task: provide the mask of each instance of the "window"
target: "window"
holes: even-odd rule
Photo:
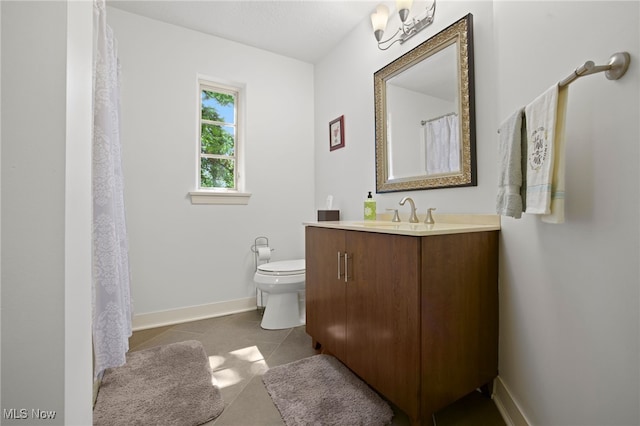
[[[246,204],[249,194],[242,193],[241,174],[241,125],[240,121],[242,117],[241,110],[243,99],[241,88],[216,83],[199,79],[199,123],[198,142],[197,191],[191,193],[192,203],[197,204],[203,203]]]
[[[201,83],[200,90],[201,105],[200,112],[200,188],[213,189],[237,189],[237,160],[236,156],[237,138],[237,112],[236,108],[238,97],[238,92],[219,87]]]

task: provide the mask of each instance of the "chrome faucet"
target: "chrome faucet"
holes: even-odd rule
[[[417,223],[420,221],[419,220],[416,213],[417,209],[416,209],[414,201],[409,197],[404,197],[399,203],[400,205],[404,205],[406,201],[409,201],[411,206],[411,213],[409,221],[411,223]]]

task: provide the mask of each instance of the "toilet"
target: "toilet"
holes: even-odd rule
[[[254,278],[257,288],[267,295],[266,305],[261,324],[262,328],[270,330],[284,329],[299,326],[305,324],[304,305],[299,302],[299,293],[303,292],[305,287],[305,259],[290,260],[265,263],[258,266]]]

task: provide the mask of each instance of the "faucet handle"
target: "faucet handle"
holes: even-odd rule
[[[427,211],[427,215],[424,223],[429,224],[435,224],[435,222],[432,216],[432,211],[437,209],[435,208],[428,208]]]
[[[386,210],[389,211],[394,211],[394,215],[392,221],[393,222],[401,222],[400,217],[399,219],[398,209],[387,208]]]

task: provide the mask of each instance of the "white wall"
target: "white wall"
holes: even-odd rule
[[[250,248],[256,236],[267,236],[274,250],[272,260],[304,257],[304,235],[302,222],[315,219],[313,205],[313,65],[145,18],[109,7],[108,20],[119,43],[119,53],[122,69],[122,141],[124,149],[125,197],[128,224],[134,308],[136,314],[148,313],[252,297],[255,293],[253,282],[254,262]],[[248,206],[191,205],[187,192],[195,189],[198,93],[196,83],[198,73],[246,85],[246,190],[253,193]]]
[[[64,309],[65,261],[64,252],[65,226],[65,127],[67,12],[66,2],[2,2],[2,9],[2,245],[2,409],[27,409],[28,420],[2,420],[3,424],[29,423],[64,424],[64,352],[65,348]],[[39,421],[31,418],[31,408],[57,411],[56,419]]]
[[[569,75],[574,68],[590,59],[601,65],[616,51],[629,51],[632,58],[631,67],[620,81],[608,81],[603,74],[581,78],[570,85],[567,115],[566,224],[549,225],[527,215],[522,220],[504,219],[501,250],[500,375],[533,425],[639,425],[639,272],[639,139],[638,119],[640,115],[638,74],[640,59],[639,2],[496,2],[495,9],[498,91],[498,118],[505,118],[516,108],[527,103],[555,82]]]
[[[2,360],[1,356],[2,352],[2,328],[0,325],[0,383],[2,383],[2,368],[1,370]],[[1,295],[2,271],[1,260],[0,263],[0,318],[2,318],[2,302]],[[2,241],[2,202],[1,191],[0,194],[0,241]],[[0,148],[2,145],[2,107],[0,101]],[[0,189],[2,186],[2,161],[1,148],[0,151]],[[0,47],[2,44],[1,30],[2,14],[2,5],[0,2]],[[0,99],[2,99],[1,93],[2,79],[2,73],[0,72]],[[0,384],[0,407],[2,407],[2,388]],[[0,70],[2,69],[2,56],[0,53]],[[2,244],[0,243],[0,259],[2,258]]]
[[[65,318],[64,419],[66,425],[90,424],[92,420],[92,386],[93,370],[92,347],[92,288],[88,283],[92,282],[92,144],[88,142],[92,140],[93,96],[93,2],[81,1],[68,1],[67,8],[66,143],[65,152],[65,263],[64,314]]]
[[[92,2],[2,2],[2,169],[2,398],[2,424],[65,424],[78,425],[91,423],[91,381],[92,377],[91,344],[91,229],[91,193],[90,188],[91,162]],[[55,419],[36,419],[31,410],[55,411]],[[12,408],[15,419],[5,418]]]
[[[567,119],[567,224],[545,225],[536,218],[503,219],[500,260],[500,344],[499,375],[526,418],[534,425],[639,425],[639,285],[639,147],[638,27],[639,17],[638,2],[473,2],[439,1],[435,23],[408,46],[395,46],[385,52],[378,51],[367,20],[316,67],[315,89],[316,161],[315,204],[321,208],[327,195],[332,193],[344,219],[361,219],[363,196],[375,187],[373,72],[471,11],[474,17],[478,187],[377,194],[379,211],[395,206],[403,195],[413,196],[423,215],[427,207],[437,207],[439,212],[494,213],[497,182],[497,127],[513,109],[528,102],[588,59],[604,64],[612,52],[625,49],[632,54],[632,65],[624,79],[611,83],[602,74],[579,79],[570,89]],[[346,148],[328,152],[328,121],[344,113]]]

